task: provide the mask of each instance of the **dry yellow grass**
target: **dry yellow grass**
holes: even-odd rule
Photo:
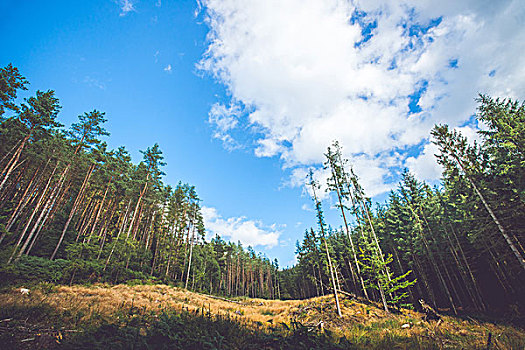
[[[209,311],[213,314],[227,314],[244,322],[262,327],[270,327],[283,323],[289,325],[293,322],[307,326],[319,325],[340,335],[344,335],[353,341],[358,343],[368,336],[393,337],[418,337],[435,340],[444,348],[465,343],[472,344],[472,348],[485,346],[490,331],[493,337],[493,343],[503,349],[507,348],[506,339],[522,339],[525,344],[525,332],[517,328],[489,323],[483,323],[472,320],[465,321],[445,316],[441,322],[423,322],[422,314],[404,309],[401,314],[388,314],[374,304],[367,304],[346,298],[341,302],[343,317],[339,319],[335,314],[332,295],[304,300],[291,300],[287,301],[256,299],[243,299],[233,302],[164,285],[139,285],[135,286],[121,285],[94,285],[89,287],[81,286],[59,286],[47,292],[38,289],[34,290],[28,295],[22,295],[18,289],[0,295],[0,307],[12,305],[38,305],[44,303],[63,313],[82,316],[76,318],[76,323],[96,316],[113,322],[120,312],[130,312],[140,313],[161,311],[165,309],[186,309],[191,312]]]
[[[106,285],[94,285],[89,287],[81,286],[59,286],[49,293],[44,293],[40,290],[33,290],[29,296],[23,295],[17,289],[5,294],[0,294],[0,305],[6,305],[18,302],[30,304],[36,304],[44,302],[61,310],[82,311],[86,315],[96,313],[111,318],[117,311],[133,307],[135,310],[152,311],[159,311],[165,309],[180,309],[184,308],[190,311],[204,308],[215,314],[229,314],[233,317],[241,317],[247,321],[276,324],[281,322],[288,323],[294,318],[302,322],[317,322],[323,318],[325,322],[334,322],[336,318],[332,316],[332,298],[328,296],[304,300],[269,300],[253,298],[240,299],[239,301],[229,301],[215,297],[192,292],[179,288],[162,285],[139,285],[135,286],[121,285],[110,286]],[[373,322],[387,316],[385,312],[379,309],[355,302],[349,301],[342,303],[343,322],[351,320],[359,321],[363,324]]]

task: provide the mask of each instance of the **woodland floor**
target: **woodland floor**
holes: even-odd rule
[[[470,318],[443,316],[440,321],[425,321],[423,314],[409,310],[389,315],[373,303],[365,303],[345,296],[342,301],[342,319],[336,316],[333,304],[333,296],[287,301],[241,298],[230,300],[204,295],[165,285],[127,285],[57,286],[44,283],[31,289],[30,294],[22,294],[19,288],[7,289],[0,293],[0,347],[7,349],[115,348],[198,349],[284,349],[292,348],[383,349],[525,349],[525,330],[514,326],[481,321]]]

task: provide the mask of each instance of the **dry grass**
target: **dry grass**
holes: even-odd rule
[[[164,285],[139,285],[135,286],[121,285],[95,285],[90,287],[80,286],[59,286],[55,288],[32,290],[29,295],[22,295],[18,289],[0,294],[0,307],[5,308],[16,306],[34,307],[45,304],[57,310],[61,317],[68,317],[63,321],[75,326],[96,319],[116,322],[122,313],[142,314],[170,309],[186,309],[191,312],[209,311],[213,314],[229,315],[240,320],[244,323],[255,325],[259,328],[278,326],[291,327],[293,322],[296,327],[320,325],[321,320],[324,328],[341,336],[345,336],[356,344],[366,346],[370,338],[381,339],[385,342],[403,339],[422,339],[435,343],[438,348],[485,348],[490,331],[495,348],[506,349],[525,346],[525,333],[522,329],[490,323],[483,323],[472,320],[467,321],[445,316],[441,322],[432,321],[427,322],[422,319],[422,314],[405,309],[399,314],[388,314],[373,304],[368,304],[345,298],[342,302],[343,317],[339,318],[335,315],[332,296],[328,296],[303,300],[286,301],[255,299],[242,299],[236,302],[232,302]],[[401,326],[409,324],[407,328]]]

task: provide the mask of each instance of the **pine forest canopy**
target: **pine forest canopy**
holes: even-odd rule
[[[515,315],[524,310],[525,252],[523,245],[525,238],[525,114],[525,104],[516,101],[495,99],[481,95],[477,101],[479,105],[477,118],[488,127],[480,133],[482,143],[471,143],[458,132],[445,125],[436,125],[432,131],[433,142],[438,146],[437,160],[443,166],[442,186],[434,188],[418,180],[406,170],[402,173],[399,187],[390,193],[388,201],[373,208],[350,165],[342,158],[340,145],[336,142],[327,150],[325,167],[330,170],[327,186],[341,215],[341,229],[325,228],[321,204],[314,193],[317,185],[310,174],[310,181],[318,219],[318,231],[306,230],[303,241],[297,243],[298,265],[282,272],[283,292],[293,298],[302,298],[345,290],[382,303],[385,310],[408,303],[418,306],[420,298],[436,307],[447,309],[456,314],[462,310],[484,312],[504,309]]]
[[[104,126],[106,119],[105,113],[95,110],[80,115],[69,130],[64,130],[56,119],[61,108],[53,90],[39,91],[19,106],[15,104],[18,90],[25,89],[28,82],[11,64],[0,70],[1,104],[0,152],[1,156],[0,199],[0,243],[2,266],[10,271],[20,272],[20,266],[42,264],[38,270],[53,282],[72,283],[76,281],[99,280],[117,282],[133,279],[156,278],[163,281],[179,283],[188,288],[219,294],[276,297],[275,279],[278,265],[249,248],[245,250],[240,244],[228,243],[218,236],[205,243],[205,231],[199,198],[193,185],[179,183],[173,187],[162,182],[163,155],[158,143],[141,152],[144,160],[135,166],[124,146],[110,151],[102,138],[109,135]]]
[[[141,152],[144,160],[134,165],[124,146],[110,151],[102,138],[110,135],[104,128],[105,113],[95,110],[85,113],[66,131],[57,119],[61,106],[53,90],[41,91],[17,104],[17,92],[27,89],[28,82],[14,66],[8,65],[0,70],[0,272],[13,280],[31,274],[40,279],[60,283],[87,281],[121,282],[131,279],[161,281],[178,284],[192,290],[222,295],[274,298],[305,298],[333,293],[338,308],[340,294],[352,294],[378,302],[388,311],[401,306],[418,306],[420,298],[434,307],[457,313],[464,311],[489,312],[523,312],[525,305],[523,290],[525,278],[525,104],[480,95],[477,117],[487,128],[480,132],[481,143],[471,143],[457,131],[438,124],[432,131],[432,139],[439,149],[437,159],[443,168],[442,184],[434,189],[404,170],[399,186],[391,192],[386,203],[373,206],[337,141],[327,149],[325,167],[330,174],[326,186],[342,219],[331,226],[326,223],[318,183],[311,172],[308,182],[315,206],[317,226],[306,231],[301,242],[297,242],[298,264],[280,271],[279,265],[251,248],[225,241],[218,236],[206,242],[200,199],[194,186],[180,182],[173,187],[162,182],[163,155],[157,143]]]

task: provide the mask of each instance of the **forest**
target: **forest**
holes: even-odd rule
[[[230,243],[217,236],[209,242],[205,242],[205,230],[200,209],[200,199],[194,186],[180,182],[174,186],[162,183],[163,156],[159,145],[155,144],[143,151],[143,160],[135,165],[125,147],[109,150],[103,139],[110,134],[104,129],[105,113],[95,110],[85,113],[67,130],[57,120],[61,107],[54,90],[39,91],[20,104],[16,104],[17,93],[26,89],[29,83],[16,67],[9,65],[0,69],[0,168],[0,258],[3,281],[20,281],[31,279],[64,284],[95,282],[119,283],[129,281],[165,282],[208,293],[273,298],[279,296],[276,284],[278,265],[250,248],[244,249],[240,243]]]
[[[432,187],[405,170],[397,187],[384,203],[371,203],[337,140],[327,149],[325,166],[331,174],[327,184],[329,192],[328,200],[321,200],[320,186],[310,171],[308,184],[315,208],[317,225],[306,231],[296,247],[298,263],[291,268],[279,269],[279,263],[237,243],[227,242],[218,236],[207,242],[200,205],[201,201],[194,186],[180,182],[173,186],[162,182],[163,154],[157,143],[142,151],[143,159],[136,165],[124,147],[109,149],[104,139],[110,135],[104,127],[106,114],[96,109],[85,113],[67,130],[59,121],[60,104],[53,90],[40,91],[20,103],[16,96],[30,84],[15,66],[0,67],[0,275],[4,284],[30,280],[70,285],[77,283],[165,283],[204,293],[231,297],[242,296],[275,299],[299,299],[334,294],[338,310],[340,294],[354,295],[365,300],[379,302],[387,312],[403,307],[421,308],[424,304],[451,314],[469,313],[502,314],[512,317],[523,315],[525,304],[524,286],[525,274],[525,103],[479,95],[476,118],[484,127],[479,133],[479,143],[468,139],[446,125],[435,125],[430,138],[438,147],[437,159],[443,168],[441,184]],[[341,222],[326,223],[322,206],[339,210]]]
[[[391,191],[386,203],[373,205],[361,186],[351,166],[342,156],[341,148],[337,142],[327,149],[325,167],[332,173],[327,184],[331,197],[325,202],[340,211],[341,221],[330,226],[325,221],[319,194],[319,185],[310,173],[310,191],[316,208],[317,226],[305,232],[303,240],[297,243],[298,265],[281,272],[283,295],[293,298],[303,298],[334,293],[337,301],[337,290],[349,291],[366,299],[380,302],[385,310],[408,305],[419,307],[420,301],[449,314],[470,313],[503,313],[510,317],[522,317],[524,309],[525,253],[523,246],[525,236],[525,104],[507,99],[502,100],[480,95],[476,117],[485,127],[479,132],[480,141],[476,142],[468,139],[446,125],[436,125],[431,132],[432,141],[438,148],[437,160],[443,168],[441,185],[433,187],[418,180],[406,169],[401,175],[401,180],[396,189]]]

